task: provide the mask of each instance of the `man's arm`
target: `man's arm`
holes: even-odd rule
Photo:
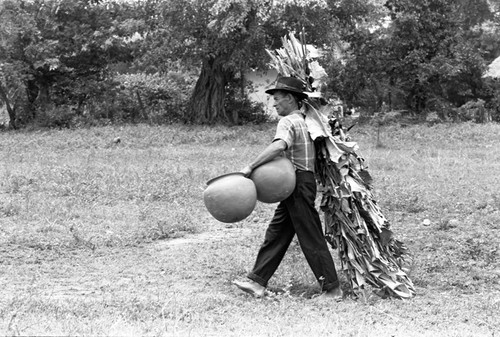
[[[249,176],[251,174],[252,170],[263,164],[272,160],[282,153],[282,151],[286,150],[288,144],[284,140],[278,139],[270,144],[256,157],[254,161],[247,166],[241,171],[245,176]]]

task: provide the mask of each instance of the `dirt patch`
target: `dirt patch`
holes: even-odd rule
[[[253,231],[251,228],[239,226],[219,224],[211,228],[211,230],[205,232],[193,234],[187,234],[181,237],[159,242],[156,244],[160,247],[174,247],[181,246],[178,248],[182,250],[182,246],[190,245],[203,244],[210,242],[218,242],[225,241],[223,242],[238,240],[245,236],[251,235]]]
[[[252,235],[252,229],[233,226],[217,225],[210,231],[197,234],[188,234],[182,237],[145,244],[120,248],[99,248],[93,251],[89,249],[60,250],[56,249],[42,250],[11,245],[3,247],[0,251],[2,270],[0,277],[0,283],[4,285],[0,290],[0,297],[6,301],[21,297],[40,296],[44,298],[59,299],[66,298],[90,299],[123,292],[128,292],[130,296],[144,296],[151,290],[149,286],[156,284],[160,287],[167,284],[171,287],[186,275],[200,273],[199,269],[207,265],[209,258],[203,263],[198,263],[208,246],[231,246],[246,236]],[[181,286],[186,291],[190,283],[186,282]]]

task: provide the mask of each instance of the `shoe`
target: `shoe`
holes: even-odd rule
[[[332,300],[338,302],[342,301],[343,299],[343,292],[341,288],[337,287],[321,294],[321,295],[312,297],[315,300]]]
[[[248,280],[246,281],[233,281],[233,285],[234,284],[240,289],[254,296],[259,298],[264,296],[265,294],[265,287],[252,280]]]

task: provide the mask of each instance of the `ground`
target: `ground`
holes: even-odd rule
[[[498,336],[500,332],[500,286],[499,251],[500,201],[498,173],[500,158],[498,148],[500,125],[445,124],[432,126],[386,126],[379,134],[375,128],[358,126],[354,129],[376,184],[376,195],[396,237],[408,245],[415,261],[410,274],[418,295],[410,300],[382,299],[368,289],[339,303],[317,299],[319,287],[297,243],[292,244],[270,284],[269,296],[258,300],[238,290],[231,281],[245,276],[251,268],[275,205],[259,203],[250,217],[236,224],[223,224],[212,218],[203,205],[202,193],[209,178],[239,169],[269,142],[275,125],[209,128],[180,125],[160,127],[146,125],[68,130],[0,133],[0,335],[15,336],[397,336]],[[339,270],[343,290],[348,290],[344,274]],[[338,267],[336,251],[331,250]],[[119,136],[120,144],[112,141]]]
[[[417,287],[418,297],[408,301],[381,299],[369,293],[366,298],[347,298],[340,304],[312,298],[320,292],[314,283],[290,284],[288,289],[272,288],[266,299],[255,299],[237,289],[231,283],[233,279],[244,276],[244,270],[233,270],[234,258],[241,259],[241,265],[251,266],[258,243],[263,233],[263,224],[251,222],[240,225],[230,225],[214,222],[210,231],[134,246],[119,248],[80,249],[72,251],[40,250],[9,246],[1,250],[3,269],[0,294],[3,304],[8,303],[12,306],[4,320],[3,332],[12,335],[94,335],[157,335],[182,336],[233,335],[254,336],[295,335],[370,336],[373,330],[380,336],[434,336],[441,332],[443,336],[493,336],[499,320],[493,316],[477,317],[474,306],[482,304],[498,308],[500,301],[498,294],[462,294],[451,291],[436,293],[429,287]],[[295,243],[291,248],[292,259],[301,259],[300,248]],[[469,308],[460,307],[461,298],[468,303]],[[433,306],[433,301],[442,303],[443,309]],[[241,254],[242,250],[253,254]]]

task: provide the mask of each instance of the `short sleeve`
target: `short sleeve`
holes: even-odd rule
[[[278,123],[276,133],[274,138],[273,141],[280,139],[286,142],[288,149],[292,146],[294,138],[294,130],[292,124],[292,122],[287,118],[282,118]]]

